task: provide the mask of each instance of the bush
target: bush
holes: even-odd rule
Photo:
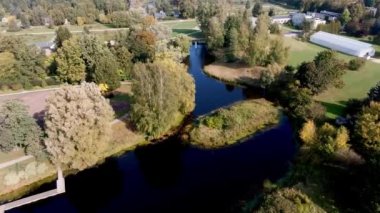
[[[217,113],[215,115],[208,117],[204,118],[202,121],[202,123],[206,126],[210,128],[221,129],[223,129],[224,125],[224,118]]]
[[[46,80],[46,84],[49,86],[60,85],[61,83],[58,78],[59,77],[55,77],[56,76],[52,77],[48,77]]]
[[[9,84],[9,87],[13,90],[15,91],[23,89],[23,85],[20,83],[13,83]]]
[[[350,60],[348,64],[347,63],[347,68],[350,70],[354,71],[358,71],[360,69],[365,65],[366,61],[365,59],[361,58],[356,58],[351,60]]]

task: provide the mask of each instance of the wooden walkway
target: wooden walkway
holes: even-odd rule
[[[0,207],[0,213],[4,213],[5,211],[9,210],[38,201],[44,199],[55,196],[61,194],[65,192],[65,181],[61,170],[59,168],[58,171],[58,178],[56,182],[56,189],[55,189],[38,194],[34,195],[24,198],[5,204],[1,206]]]

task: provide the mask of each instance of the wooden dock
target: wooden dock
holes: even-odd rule
[[[55,189],[41,193],[24,198],[5,204],[1,206],[0,207],[0,213],[4,213],[5,211],[13,209],[19,207],[35,202],[64,193],[65,193],[65,182],[61,169],[58,169],[58,178],[56,182],[56,189]]]

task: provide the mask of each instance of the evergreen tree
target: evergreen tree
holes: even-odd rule
[[[65,41],[71,38],[72,36],[71,32],[65,27],[61,26],[56,30],[56,34],[55,43],[57,48],[63,47],[62,46],[64,41]]]
[[[252,10],[252,15],[255,17],[259,17],[263,12],[263,7],[261,3],[259,2],[255,3],[255,4]]]

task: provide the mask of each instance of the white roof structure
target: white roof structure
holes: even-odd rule
[[[319,31],[311,36],[310,39],[311,42],[331,49],[337,51],[345,53],[351,55],[359,57],[363,57],[368,58],[374,56],[376,51],[374,49],[372,44],[367,43],[359,41],[345,37],[329,33],[321,31]]]

